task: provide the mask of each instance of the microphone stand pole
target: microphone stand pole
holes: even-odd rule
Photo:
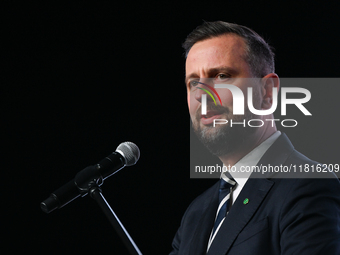
[[[116,231],[125,245],[131,255],[142,255],[142,254],[133,240],[121,222],[108,203],[102,194],[102,192],[98,185],[95,184],[90,187],[89,192],[90,196],[95,200],[96,200],[98,204],[104,213],[105,214]]]

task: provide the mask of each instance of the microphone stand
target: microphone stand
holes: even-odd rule
[[[99,186],[103,184],[104,179],[101,172],[99,171],[101,167],[105,167],[105,163],[86,167],[86,168],[76,174],[75,178],[66,185],[61,188],[57,190],[47,199],[41,203],[41,208],[44,212],[48,213],[52,211],[57,208],[60,208],[79,196],[85,197],[88,193],[98,204],[118,234],[128,250],[131,255],[142,255],[142,254],[127,231],[102,194],[102,191]],[[107,159],[112,162],[112,159]]]
[[[98,204],[104,213],[105,214],[116,231],[125,245],[131,255],[142,255],[142,254],[133,240],[121,222],[108,203],[102,194],[102,191],[96,182],[97,181],[93,182],[89,185],[89,192],[88,192],[93,199],[97,201]]]

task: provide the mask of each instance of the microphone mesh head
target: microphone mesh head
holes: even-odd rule
[[[135,164],[138,160],[140,156],[140,151],[137,145],[131,142],[124,142],[119,145],[116,150],[118,152],[125,158],[126,162],[126,166],[130,166]]]

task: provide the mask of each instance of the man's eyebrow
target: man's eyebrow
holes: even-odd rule
[[[197,77],[195,78],[200,77],[195,73],[191,73],[190,75],[185,77],[185,84],[187,84],[188,80],[193,79],[191,78]]]
[[[209,76],[211,76],[217,73],[222,72],[228,73],[232,75],[237,73],[238,72],[234,69],[230,67],[226,66],[222,66],[220,67],[212,68],[207,71],[209,78],[214,78]],[[185,77],[185,84],[187,84],[188,80],[192,78],[199,78],[199,75],[194,72],[189,75]]]
[[[209,70],[209,74],[212,73],[227,72],[225,73],[234,74],[238,72],[233,68],[227,66],[223,66],[221,67],[213,68]]]

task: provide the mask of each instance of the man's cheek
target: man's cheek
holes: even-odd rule
[[[230,90],[229,89],[221,88],[220,89],[216,89],[216,90],[220,97],[222,102],[222,106],[227,107],[232,107],[233,105],[233,96]]]

